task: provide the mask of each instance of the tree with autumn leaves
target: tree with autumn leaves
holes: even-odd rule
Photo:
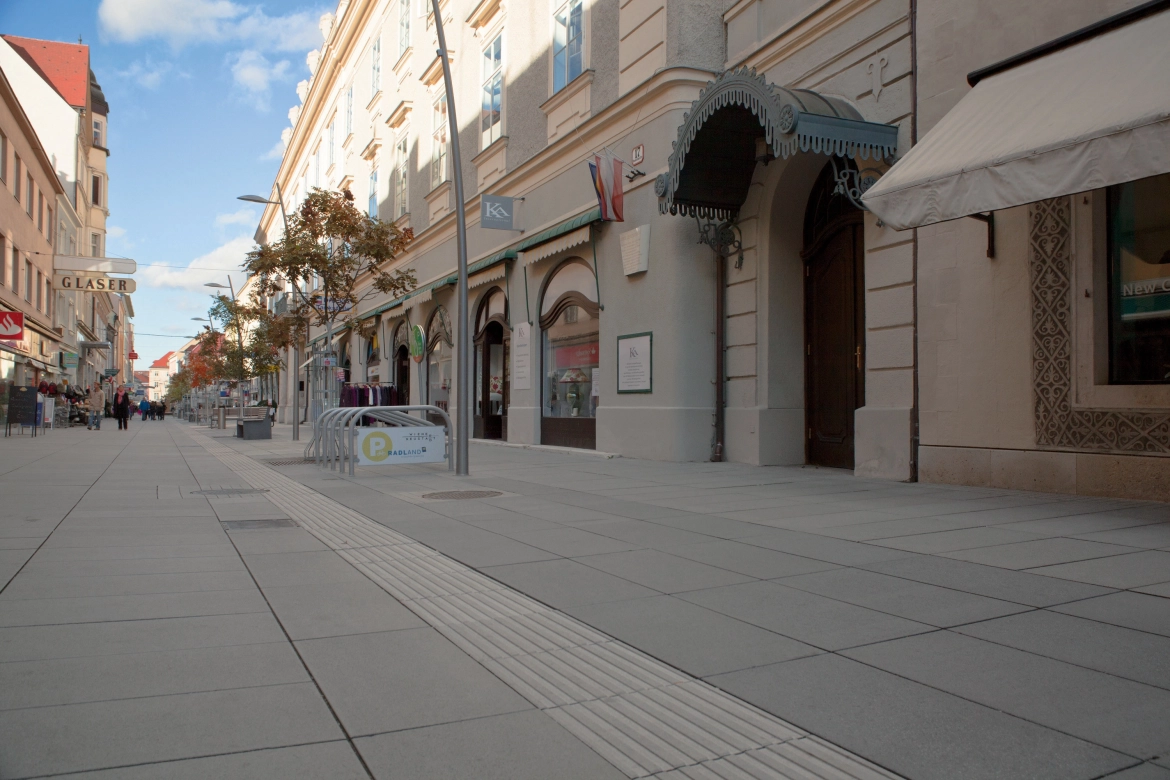
[[[378,293],[398,297],[414,289],[417,283],[412,270],[387,270],[413,239],[413,232],[364,213],[357,208],[349,191],[331,192],[314,188],[294,213],[289,216],[286,232],[279,240],[250,251],[245,266],[247,272],[258,277],[257,291],[265,297],[288,291],[287,325],[280,328],[260,320],[256,332],[265,331],[284,346],[307,337],[310,327],[323,327],[333,330],[357,327],[354,317],[360,304]]]

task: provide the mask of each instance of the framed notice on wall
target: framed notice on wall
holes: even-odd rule
[[[652,332],[619,336],[617,340],[617,393],[652,393]]]

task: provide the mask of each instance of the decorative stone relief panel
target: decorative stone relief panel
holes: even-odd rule
[[[1063,197],[1034,203],[1029,210],[1031,242],[1030,254],[1032,301],[1034,401],[1037,446],[1051,448],[1170,455],[1170,413],[1106,409],[1078,408],[1072,402],[1073,343],[1072,270],[1072,206],[1069,198]]]

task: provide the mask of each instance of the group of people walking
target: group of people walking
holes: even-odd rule
[[[141,414],[143,420],[165,420],[166,408],[165,402],[143,400],[138,404],[133,403],[128,388],[121,386],[108,398],[100,383],[95,383],[80,404],[88,413],[87,430],[99,430],[103,417],[108,416],[117,419],[119,430],[127,430],[130,417],[136,412]]]

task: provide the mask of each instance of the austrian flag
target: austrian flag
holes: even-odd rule
[[[588,163],[595,190],[597,195],[602,221],[624,221],[622,183],[623,179],[622,162],[606,149],[601,154],[595,155],[592,162]]]

